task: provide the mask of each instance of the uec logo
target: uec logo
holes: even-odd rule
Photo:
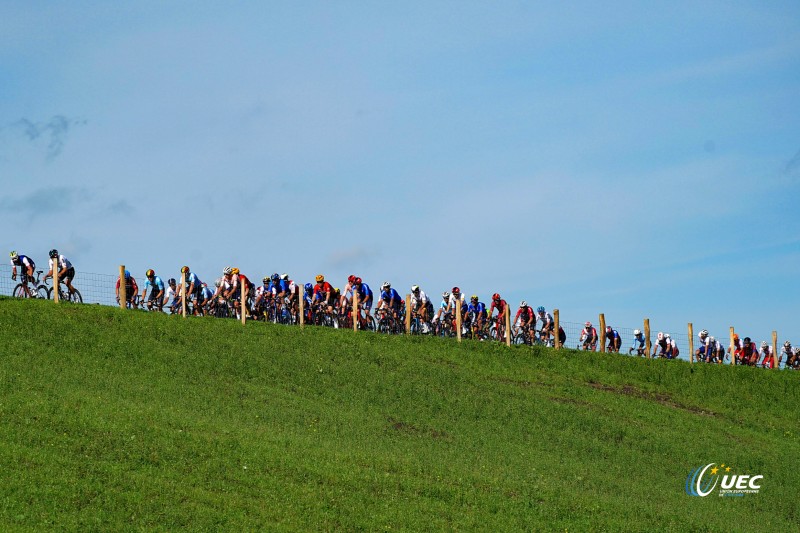
[[[693,496],[704,497],[712,493],[719,483],[720,489],[720,496],[742,496],[748,493],[758,493],[761,487],[756,480],[764,479],[762,475],[753,476],[749,475],[717,474],[726,466],[716,467],[716,463],[711,463],[704,466],[699,467],[690,472],[686,479],[685,490],[687,495]],[[726,467],[725,472],[730,472],[730,467]],[[705,474],[711,469],[708,476]]]

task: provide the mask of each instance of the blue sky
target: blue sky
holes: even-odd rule
[[[167,277],[185,263],[210,281],[226,265],[237,265],[255,280],[276,270],[305,281],[320,271],[341,286],[349,273],[358,273],[374,286],[387,279],[402,289],[415,282],[434,295],[456,284],[487,301],[492,292],[561,310],[563,321],[595,320],[601,311],[611,324],[636,328],[647,315],[655,329],[684,330],[688,321],[724,337],[729,325],[760,340],[773,330],[800,343],[796,309],[800,263],[800,6],[797,2],[545,3],[511,2],[286,2],[148,2],[4,2],[0,10],[0,162],[2,245],[44,261],[49,247],[60,247],[82,272],[113,272],[121,262],[140,275],[149,266]]]

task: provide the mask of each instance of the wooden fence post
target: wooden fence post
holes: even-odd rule
[[[560,333],[559,310],[555,308],[553,312],[554,318],[555,338],[554,345],[556,349],[561,349]]]
[[[694,354],[693,333],[693,323],[688,323],[688,341],[690,356],[690,362],[694,364],[695,352]]]
[[[734,327],[730,326],[730,351],[731,365],[735,365],[735,359],[734,348],[735,350],[734,341],[734,333],[735,335]]]
[[[181,272],[180,285],[181,303],[182,315],[185,319],[187,315],[186,294],[186,290],[185,286],[186,278],[186,274],[183,272]]]
[[[410,334],[411,314],[411,294],[407,294],[406,300],[405,321],[405,328],[406,334]]]
[[[600,352],[603,353],[605,352],[606,336],[606,327],[604,314],[600,312],[599,316],[600,326]]]
[[[125,265],[120,265],[119,270],[119,278],[120,282],[119,287],[119,296],[120,306],[122,309],[126,309],[127,297],[126,290],[125,269]]]
[[[777,341],[778,337],[777,332],[773,330],[772,335],[772,354],[774,369],[778,369],[779,365],[779,361],[777,355]]]
[[[462,341],[462,337],[461,333],[462,329],[461,304],[461,296],[456,301],[456,309],[453,310],[456,316],[457,339],[459,343]]]
[[[358,292],[354,287],[353,290],[352,307],[351,314],[353,322],[353,331],[356,332],[358,331],[358,326],[360,317],[360,313],[358,301]]]
[[[505,321],[506,345],[510,347],[511,343],[510,317],[510,306],[507,302],[505,308],[504,317]]]
[[[651,345],[650,327],[649,318],[644,318],[644,329],[646,342],[647,358],[650,359],[652,358],[651,350],[652,344]]]
[[[248,293],[248,284],[242,282],[241,277],[239,282],[243,284],[240,290],[241,297],[240,306],[240,310],[242,326],[246,324],[247,309],[246,305]]]
[[[305,327],[304,326],[304,322],[305,316],[304,312],[305,298],[305,290],[304,285],[300,285],[299,306],[299,323],[301,328]]]
[[[59,257],[57,256],[54,261],[52,270],[53,286],[53,299],[55,303],[59,303],[59,275],[58,277],[59,269]]]

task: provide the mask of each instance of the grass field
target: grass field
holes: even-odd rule
[[[1,530],[57,528],[88,530],[146,529],[391,530],[573,530],[797,531],[800,526],[798,451],[800,447],[800,373],[636,359],[630,357],[422,338],[397,338],[345,331],[240,323],[231,320],[183,319],[97,306],[56,306],[50,302],[0,299],[0,494]],[[740,498],[690,497],[683,492],[687,474],[695,467],[713,462],[729,464],[736,473],[763,474],[761,493]]]

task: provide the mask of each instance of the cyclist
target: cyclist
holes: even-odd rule
[[[71,263],[63,254],[59,254],[58,249],[52,249],[49,253],[49,268],[48,273],[44,276],[44,280],[51,278],[54,265],[54,263],[58,262],[58,278],[60,283],[63,283],[67,286],[70,297],[75,290],[71,283],[75,275],[75,269]]]
[[[634,338],[633,345],[629,351],[632,354],[635,349],[638,356],[644,356],[646,351],[645,340],[643,334],[639,329],[634,329]]]
[[[465,327],[474,327],[476,331],[481,331],[484,326],[484,322],[486,315],[486,307],[479,299],[477,295],[471,295],[470,302],[467,306],[466,315],[468,317],[465,323]]]
[[[272,294],[270,288],[271,277],[265,276],[262,280],[262,285],[257,287],[255,291],[254,313],[260,313],[265,312],[269,300]]]
[[[610,326],[606,326],[606,338],[608,342],[606,349],[609,352],[614,352],[619,353],[621,346],[621,338],[617,330],[614,329]]]
[[[679,354],[679,349],[674,339],[672,339],[669,333],[665,333],[664,335],[667,346],[667,359],[676,359]]]
[[[340,308],[345,308],[345,305],[351,303],[352,299],[353,292],[353,288],[355,284],[356,276],[352,273],[347,279],[347,284],[346,284],[342,293],[341,301],[339,302]]]
[[[34,281],[35,263],[30,257],[19,254],[15,251],[10,251],[10,260],[12,267],[12,280],[16,280],[17,274],[17,267],[20,267],[21,273],[21,282],[31,298],[35,298],[36,296],[35,290],[29,288],[28,283]]]
[[[201,290],[198,299],[197,307],[201,315],[205,315],[207,306],[211,305],[213,301],[214,292],[209,288],[206,283],[201,283]]]
[[[185,279],[187,300],[193,302],[193,314],[198,314],[198,302],[202,288],[202,283],[198,276],[190,270],[189,266],[183,266],[181,269],[181,273],[185,275]]]
[[[496,308],[498,312],[495,329],[499,338],[501,332],[504,331],[504,314],[508,306],[507,302],[496,292],[492,297],[492,303],[489,310],[488,319],[491,321],[494,311]]]
[[[175,278],[169,278],[164,301],[164,305],[168,305],[171,313],[176,314],[180,311],[182,306],[181,299],[181,289],[177,286],[177,282]]]
[[[553,334],[555,324],[552,315],[546,312],[544,306],[539,306],[536,311],[538,319],[542,322],[540,330],[540,338],[543,343],[551,347],[553,344],[550,338]]]
[[[781,350],[781,354],[779,358],[778,363],[780,366],[781,361],[785,361],[785,367],[789,368],[790,364],[790,360],[794,357],[794,353],[791,342],[788,340],[786,340],[783,345]]]
[[[155,275],[154,269],[148,269],[145,274],[146,278],[145,284],[140,301],[147,302],[148,310],[152,310],[153,304],[157,307],[158,311],[162,311],[165,291],[164,284],[161,278]],[[149,298],[147,298],[148,289],[151,289]]]
[[[442,319],[443,315],[447,313],[449,309],[451,293],[447,291],[442,293],[442,300],[438,309],[432,321],[435,325]]]
[[[720,342],[713,337],[714,336],[709,336],[708,339],[709,342],[707,352],[709,354],[709,358],[708,362],[720,364],[724,363],[725,355],[725,349]]]
[[[582,349],[588,351],[595,351],[598,341],[598,337],[596,329],[592,326],[591,322],[587,321],[584,326],[581,336],[580,340],[582,343]]]
[[[373,293],[368,284],[364,283],[360,277],[356,277],[353,282],[353,292],[358,295],[358,301],[359,309],[364,310],[366,320],[372,319],[370,313],[373,303]],[[360,311],[359,313],[359,319],[360,317]]]
[[[229,298],[233,298],[234,302],[234,308],[237,309],[241,308],[241,312],[245,313],[245,316],[253,316],[248,308],[247,301],[244,296],[244,288],[247,288],[248,297],[250,297],[254,292],[255,287],[244,274],[242,274],[238,268],[234,267],[230,269],[231,288],[229,290]]]
[[[315,278],[316,284],[314,287],[314,303],[324,307],[327,314],[331,315],[333,311],[334,295],[334,290],[330,283],[325,280],[323,274],[318,274]]]
[[[793,356],[791,360],[787,360],[786,367],[791,369],[796,370],[800,369],[800,347],[796,347],[793,352]]]
[[[400,313],[402,303],[402,299],[397,291],[391,287],[391,285],[388,281],[381,284],[381,300],[378,306],[378,309],[387,309],[391,310],[395,319],[397,319]]]
[[[422,332],[427,333],[429,317],[432,315],[432,304],[424,291],[422,291],[418,285],[413,285],[411,289],[410,308],[411,306],[412,316],[419,316],[422,321]]]
[[[536,320],[536,316],[532,307],[530,307],[524,299],[519,303],[519,308],[514,319],[514,333],[516,334],[517,330],[527,331],[530,336],[534,334],[531,329],[535,330]]]
[[[138,293],[138,286],[135,279],[131,275],[129,271],[125,269],[124,274],[126,297],[126,307],[135,307],[135,300]],[[115,290],[117,303],[120,303],[119,295],[120,289],[120,280],[117,279]]]
[[[758,362],[759,353],[755,343],[751,341],[750,337],[744,337],[741,349],[741,356],[740,365],[756,366]]]
[[[698,349],[694,352],[699,361],[706,362],[712,362],[713,355],[712,354],[712,343],[713,337],[710,337],[707,330],[703,329],[698,333],[699,343]]]
[[[761,363],[761,367],[770,369],[774,368],[775,359],[771,346],[768,345],[767,341],[762,341],[760,347],[760,351],[759,356],[762,360]]]
[[[462,318],[463,320],[463,313],[466,307],[466,302],[462,300],[462,295],[459,287],[456,286],[451,289],[450,294],[448,300],[448,304],[447,311],[451,312],[454,318],[456,316],[457,308],[461,306]]]

